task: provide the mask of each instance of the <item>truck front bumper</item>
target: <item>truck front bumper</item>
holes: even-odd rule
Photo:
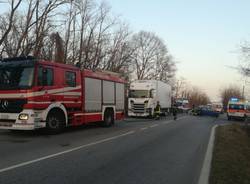
[[[0,129],[19,130],[32,130],[45,127],[46,125],[46,123],[45,122],[41,122],[41,118],[39,118],[39,114],[34,112],[33,110],[25,110],[20,113],[0,113]],[[20,114],[24,114],[28,115],[28,119],[26,120],[20,120],[19,117]]]
[[[131,117],[149,117],[151,114],[148,112],[141,113],[137,113],[130,111],[128,111],[128,116]]]

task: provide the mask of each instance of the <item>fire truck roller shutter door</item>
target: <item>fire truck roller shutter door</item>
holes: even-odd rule
[[[124,88],[124,84],[120,83],[116,83],[116,111],[124,111],[124,97],[125,93]]]
[[[101,112],[102,110],[102,105],[101,101],[102,97],[101,84],[101,80],[97,79],[87,78],[85,78],[85,108],[86,112]]]
[[[104,79],[103,84],[103,104],[106,105],[115,105],[115,83],[110,81],[105,81]]]

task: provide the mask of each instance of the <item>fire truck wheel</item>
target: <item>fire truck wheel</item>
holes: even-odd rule
[[[52,134],[56,134],[61,132],[65,126],[65,121],[64,114],[61,112],[57,110],[54,110],[50,112],[47,118],[46,123],[46,128],[48,132],[48,133]]]
[[[107,109],[105,112],[104,116],[104,120],[103,124],[105,127],[109,127],[113,125],[114,123],[114,115],[113,110]]]

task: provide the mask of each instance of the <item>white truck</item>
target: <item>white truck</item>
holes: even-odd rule
[[[135,117],[151,117],[154,115],[154,111],[157,104],[158,100],[161,106],[161,112],[162,114],[166,114],[170,112],[171,104],[171,99],[172,93],[171,86],[163,82],[155,80],[139,80],[132,82],[130,85],[128,103],[128,116]]]

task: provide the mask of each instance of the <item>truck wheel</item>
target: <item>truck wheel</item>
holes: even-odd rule
[[[64,114],[58,111],[52,111],[52,113],[51,111],[47,117],[46,122],[46,128],[48,133],[51,134],[57,134],[61,132],[65,127],[65,123],[66,123],[65,121]]]
[[[113,125],[114,125],[114,114],[112,110],[106,110],[104,116],[104,120],[103,124],[105,127],[109,127]]]

